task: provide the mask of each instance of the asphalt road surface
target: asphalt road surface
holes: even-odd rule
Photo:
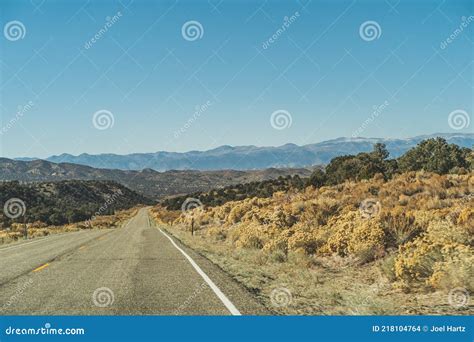
[[[245,289],[211,262],[183,246],[151,222],[147,209],[142,209],[123,227],[112,230],[96,230],[67,233],[10,245],[0,248],[0,314],[7,315],[170,315],[251,315],[268,314],[264,307]]]

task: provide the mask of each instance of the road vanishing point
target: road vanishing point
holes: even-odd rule
[[[205,258],[180,243],[151,220],[147,208],[143,208],[121,228],[81,231],[61,234],[20,242],[0,248],[0,312],[4,315],[254,315],[268,314],[265,308],[246,289],[218,267]]]

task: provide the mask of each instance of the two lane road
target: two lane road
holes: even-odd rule
[[[212,263],[186,248],[151,223],[147,209],[142,209],[124,227],[113,230],[94,230],[59,235],[0,248],[0,313],[4,315],[12,314],[41,315],[145,315],[149,314],[168,315],[209,315],[268,314],[264,307],[260,304],[242,287]]]

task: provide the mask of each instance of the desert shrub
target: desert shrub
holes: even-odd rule
[[[385,244],[387,248],[393,247],[397,247],[413,239],[417,236],[422,232],[422,228],[415,221],[415,217],[411,215],[407,215],[404,213],[383,213],[380,218],[380,223],[382,228],[385,233]]]
[[[399,194],[399,199],[398,204],[401,206],[406,206],[409,202],[409,197],[405,195],[401,194],[400,196]]]
[[[182,214],[181,210],[176,210],[170,211],[165,209],[161,207],[157,207],[153,208],[152,213],[159,221],[160,222],[167,224],[171,224]]]
[[[308,254],[314,254],[318,248],[322,245],[322,241],[318,239],[318,238],[313,232],[309,231],[296,231],[288,240],[288,248],[291,252],[300,249],[304,250]]]
[[[237,248],[263,249],[264,244],[265,234],[260,227],[251,225],[240,225],[230,231],[230,236],[231,240]]]
[[[330,221],[327,228],[329,236],[326,243],[318,250],[324,254],[331,254],[336,253],[342,256],[352,255],[360,258],[362,262],[370,261],[384,254],[384,244],[385,234],[378,220],[374,219],[365,219],[361,217],[359,212],[351,211],[344,215],[333,218]]]
[[[252,209],[252,204],[247,201],[243,201],[238,203],[237,204],[236,202],[234,207],[232,208],[227,217],[227,222],[232,224],[240,222],[242,218],[248,211]]]
[[[287,211],[283,208],[279,207],[274,210],[273,214],[269,218],[271,223],[278,227],[290,227],[292,226],[298,221],[296,216]]]
[[[325,244],[317,251],[322,255],[330,255],[335,253],[341,256],[349,256],[348,247],[350,236],[355,226],[355,222],[353,221],[357,219],[357,215],[355,212],[351,212],[343,216],[332,217],[329,221],[327,225],[324,229],[328,237]]]
[[[361,263],[366,263],[384,255],[384,246],[385,234],[378,221],[374,220],[366,220],[355,228],[348,245],[348,249],[349,253],[357,257]]]
[[[258,236],[254,235],[246,235],[238,240],[236,244],[238,246],[236,247],[251,248],[259,249],[263,248],[263,242]]]
[[[396,280],[397,279],[395,271],[395,263],[397,255],[395,254],[391,254],[382,259],[379,265],[379,267],[382,273],[388,280],[392,282]]]
[[[472,267],[468,273],[473,261],[473,249],[469,244],[470,238],[467,229],[445,220],[443,221],[434,221],[430,223],[425,234],[422,235],[413,241],[400,246],[400,254],[395,263],[395,272],[398,279],[409,282],[418,281],[424,281],[426,284],[436,288],[443,287],[454,287],[459,285],[459,279],[465,280],[467,278],[472,277]],[[462,284],[464,287],[468,284]]]
[[[450,207],[449,203],[446,202],[442,200],[438,197],[428,199],[425,203],[425,205],[428,210],[437,209],[441,209],[445,208]]]
[[[474,229],[474,209],[472,208],[467,208],[468,207],[461,209],[461,210],[457,218],[457,224],[462,225],[469,227],[471,227],[471,229]]]
[[[50,232],[48,229],[39,229],[33,228],[28,230],[28,234],[29,238],[31,238],[47,236],[51,233]]]
[[[330,217],[334,216],[340,209],[341,205],[341,201],[339,201],[334,198],[326,197],[327,193],[323,196],[319,196],[316,200],[314,200],[308,203],[307,208],[305,212],[301,214],[300,220],[303,222],[311,222],[314,227],[326,225]]]
[[[266,242],[264,246],[264,251],[266,251],[272,253],[280,253],[280,252],[286,255],[288,252],[288,243],[289,239],[293,233],[292,231],[288,229],[289,230],[283,230],[279,232],[272,238],[267,241]]]
[[[410,242],[402,246],[400,250],[401,255],[397,259],[395,263],[395,272],[398,279],[407,281],[426,280],[433,272],[433,268],[436,262],[442,260],[441,246],[426,243],[422,240],[415,240],[414,242]]]
[[[225,241],[227,238],[228,233],[227,229],[224,228],[219,225],[215,226],[213,226],[206,229],[206,232],[207,236],[213,237],[215,239],[219,241]]]
[[[459,246],[454,246],[444,247],[442,251],[443,257],[443,261],[437,262],[433,267],[433,272],[427,282],[427,284],[435,288],[444,289],[450,289],[456,287],[460,287],[467,288],[470,292],[474,291],[474,255],[471,247],[457,245]]]

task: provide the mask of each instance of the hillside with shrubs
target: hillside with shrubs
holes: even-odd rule
[[[0,203],[3,209],[0,214],[0,228],[7,228],[16,223],[26,223],[41,222],[42,224],[58,226],[88,220],[96,216],[113,214],[117,211],[131,208],[138,205],[154,204],[154,202],[116,182],[110,181],[92,181],[70,180],[69,181],[24,183],[16,181],[0,182]]]
[[[382,144],[375,144],[373,152],[335,158],[322,170],[316,170],[303,186],[290,187],[266,197],[254,196],[213,206],[204,205],[184,212],[169,210],[162,206],[154,207],[153,214],[165,228],[184,243],[199,251],[226,270],[256,294],[269,308],[278,313],[291,314],[474,314],[474,308],[468,300],[474,289],[474,191],[473,150],[449,144],[442,139],[431,139],[422,142],[397,159],[388,159],[389,155]],[[453,298],[453,291],[461,292],[467,300],[459,304]],[[287,299],[283,305],[274,299],[276,290]],[[192,226],[194,234],[189,233]]]
[[[255,197],[264,198],[271,197],[275,192],[282,191],[287,191],[291,189],[303,189],[308,178],[303,178],[298,175],[288,175],[286,176],[281,176],[276,179],[271,179],[227,186],[205,192],[196,192],[186,195],[167,198],[160,203],[169,210],[180,210],[187,198],[194,198],[199,200],[203,205],[210,206],[218,206],[230,201],[235,201]]]
[[[28,239],[48,236],[55,234],[73,232],[82,230],[97,229],[109,229],[118,228],[125,224],[129,219],[137,214],[139,208],[129,208],[131,209],[118,210],[111,214],[104,214],[99,216],[95,216],[91,219],[84,221],[54,225],[48,224],[44,222],[38,221],[27,223],[14,222],[0,231],[0,245],[17,241],[27,237]]]
[[[267,180],[227,186],[204,192],[196,192],[185,195],[167,198],[161,201],[161,205],[169,210],[179,210],[188,198],[198,199],[204,206],[218,206],[230,201],[241,200],[254,197],[265,198],[271,197],[275,192],[282,191],[300,190],[311,185],[317,187],[324,185],[333,185],[341,183],[347,180],[358,180],[369,179],[380,173],[386,179],[391,178],[394,174],[406,172],[423,170],[443,174],[450,172],[455,173],[465,173],[473,167],[474,160],[471,149],[463,148],[453,144],[449,144],[442,138],[424,140],[415,148],[411,149],[404,155],[397,159],[388,159],[389,153],[384,144],[380,143],[374,144],[372,153],[360,153],[356,155],[347,155],[334,158],[326,167],[315,167],[313,173],[308,177],[302,177],[298,175],[289,175]]]

